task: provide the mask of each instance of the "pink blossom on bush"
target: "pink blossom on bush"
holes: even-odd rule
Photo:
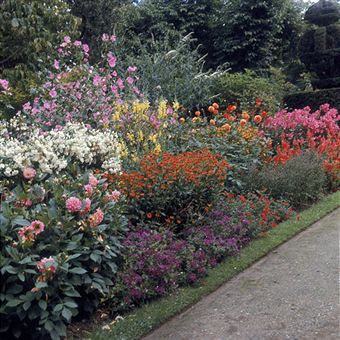
[[[114,190],[111,194],[110,196],[112,201],[114,202],[118,202],[119,199],[121,195],[121,192],[117,190]]]
[[[137,69],[137,67],[129,66],[127,70],[129,73],[132,73],[136,71]]]
[[[30,225],[31,226],[23,227],[18,231],[18,235],[23,243],[30,242],[34,241],[35,237],[35,235],[33,227]]]
[[[83,51],[86,53],[90,52],[89,51],[89,46],[86,44],[85,44],[81,47],[83,47]]]
[[[110,40],[110,36],[108,34],[104,33],[103,35],[102,33],[102,38],[101,38],[103,42],[108,42]]]
[[[108,58],[107,60],[109,64],[110,68],[111,66],[112,68],[116,66],[116,63],[117,59],[110,51],[108,54]]]
[[[87,196],[91,196],[93,193],[93,188],[90,184],[86,184],[84,187],[84,189],[86,193]]]
[[[58,70],[60,66],[59,65],[59,61],[58,60],[54,60],[54,68]]]
[[[50,97],[55,98],[57,95],[57,93],[55,89],[52,89],[49,93]]]
[[[30,167],[28,167],[23,170],[23,174],[24,178],[29,180],[35,177],[36,173],[36,170]]]
[[[43,274],[49,274],[49,273],[53,274],[56,272],[58,264],[57,263],[55,259],[51,256],[47,258],[46,257],[41,259],[42,260],[38,262],[37,265],[38,270]]]
[[[115,35],[111,35],[110,40],[112,41],[110,42],[115,42],[116,40],[116,36]]]
[[[69,212],[74,213],[79,212],[81,210],[82,204],[81,200],[76,197],[71,197],[66,200],[66,207]]]
[[[67,44],[71,43],[71,38],[69,36],[65,36],[64,38],[64,42]]]
[[[38,220],[34,220],[30,225],[30,228],[31,226],[33,230],[36,235],[37,235],[44,231],[45,227],[45,226],[43,222]]]
[[[97,208],[96,212],[89,217],[89,223],[91,227],[95,227],[99,225],[103,220],[104,219],[104,215],[103,211],[99,208]]]
[[[9,84],[8,80],[4,79],[0,79],[0,84],[5,91],[8,91],[9,89]]]
[[[99,182],[97,178],[91,174],[89,177],[89,185],[91,185],[93,187],[97,186]]]
[[[90,211],[91,207],[91,200],[88,198],[87,197],[84,201],[84,208],[83,212],[86,213]]]

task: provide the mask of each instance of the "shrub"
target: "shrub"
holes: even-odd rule
[[[308,106],[313,110],[318,110],[319,107],[325,103],[329,103],[331,107],[333,107],[340,111],[340,88],[333,88],[331,89],[326,89],[320,90],[295,93],[290,94],[284,97],[284,105],[290,109],[301,108]]]
[[[251,169],[248,175],[248,185],[252,190],[261,189],[266,189],[269,195],[274,198],[287,200],[293,205],[299,207],[316,200],[323,194],[326,184],[326,176],[323,167],[323,159],[314,152],[310,150],[306,150],[299,154],[295,155],[283,164],[273,165],[267,165],[260,169]]]
[[[146,155],[141,161],[139,170],[123,172],[120,176],[108,176],[113,183],[117,183],[118,189],[127,197],[131,217],[137,221],[150,221],[180,226],[184,223],[195,221],[204,214],[204,208],[213,202],[223,190],[229,166],[225,160],[207,150],[198,150],[175,155],[167,153]]]
[[[219,93],[218,97],[222,99],[224,103],[237,103],[238,105],[242,104],[243,109],[248,110],[252,108],[256,98],[260,98],[263,99],[264,105],[269,108],[270,111],[274,112],[281,108],[283,96],[293,90],[294,86],[286,81],[281,72],[275,69],[271,69],[271,73],[267,76],[263,76],[254,71],[248,70],[242,73],[228,73],[221,76],[215,83],[214,92]]]
[[[137,66],[140,76],[139,85],[146,97],[152,104],[156,104],[162,97],[172,102],[178,100],[186,109],[191,109],[208,103],[214,95],[218,93],[213,90],[214,83],[219,75],[224,74],[221,70],[211,71],[204,71],[204,57],[201,57],[197,49],[192,49],[193,41],[190,34],[173,42],[169,42],[167,38],[162,42],[158,41],[146,46],[140,42],[137,49],[138,53],[135,56],[131,55],[131,51],[125,51],[124,46],[125,44],[124,39],[117,47],[116,52],[121,58],[125,60],[125,66],[132,65]]]
[[[36,169],[39,175],[56,174],[75,163],[79,166],[88,167],[100,166],[108,171],[115,172],[120,170],[120,156],[121,148],[116,133],[110,130],[101,131],[94,129],[89,129],[82,124],[78,123],[67,123],[63,129],[46,132],[42,134],[41,130],[36,127],[23,124],[16,120],[12,120],[10,124],[0,127],[0,178],[17,176],[27,167],[32,167]]]
[[[10,334],[21,338],[50,337],[57,339],[65,335],[65,326],[77,313],[92,312],[103,295],[107,293],[117,270],[117,256],[121,249],[120,239],[125,229],[125,223],[122,217],[122,204],[117,191],[112,193],[107,192],[103,180],[99,181],[92,175],[79,176],[75,178],[67,175],[51,178],[46,181],[41,181],[36,177],[33,169],[24,169],[25,181],[19,182],[13,190],[7,189],[1,191],[0,238],[1,291],[0,296],[1,332],[6,338],[10,338]]]

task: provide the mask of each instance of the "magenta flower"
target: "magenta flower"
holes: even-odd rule
[[[44,231],[45,227],[44,223],[43,222],[38,220],[34,220],[30,225],[30,226],[33,230],[36,235],[37,235]]]
[[[131,85],[134,83],[134,79],[131,77],[127,77],[127,79],[126,79],[128,84]]]
[[[65,36],[64,39],[63,39],[66,44],[72,43],[71,42],[71,38],[69,36]]]
[[[137,67],[133,66],[135,67],[129,66],[127,70],[129,73],[132,73],[136,71],[137,69]]]
[[[103,42],[108,42],[110,40],[110,36],[108,34],[104,33],[104,35],[103,33],[101,38]]]
[[[52,89],[49,93],[49,95],[53,98],[57,96],[57,93],[55,89]]]
[[[112,67],[112,68],[116,66],[116,64],[117,58],[110,52],[109,51],[107,60],[108,62],[110,67]]]
[[[89,46],[86,44],[84,44],[83,47],[83,51],[86,53],[90,52],[89,51]]]
[[[59,61],[58,60],[54,60],[54,68],[58,70],[60,66],[59,65]]]
[[[86,193],[87,196],[91,196],[93,193],[93,186],[89,185],[91,184],[86,184],[84,187],[84,189]]]
[[[110,42],[115,42],[116,40],[116,36],[115,35],[111,35],[110,40],[112,41]]]
[[[66,207],[69,212],[74,213],[79,212],[81,210],[82,204],[81,200],[76,197],[71,197],[66,200]]]
[[[82,42],[77,40],[75,41],[74,42],[74,46],[79,47],[82,45]]]
[[[96,177],[91,174],[89,177],[89,185],[91,185],[93,187],[97,186],[99,182]]]
[[[0,84],[5,91],[8,91],[9,89],[9,82],[5,79],[0,79]]]
[[[111,200],[114,202],[118,202],[119,199],[121,195],[121,192],[117,190],[115,190],[111,193],[110,197],[111,195]]]

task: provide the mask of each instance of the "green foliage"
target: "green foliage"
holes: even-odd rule
[[[291,94],[285,97],[284,100],[285,106],[291,109],[294,108],[303,108],[308,106],[314,111],[319,109],[320,105],[327,103],[332,107],[333,107],[340,111],[340,88],[336,88],[332,89],[326,89],[314,91],[309,91]]]
[[[116,203],[106,198],[102,180],[93,190],[90,207],[86,206],[84,187],[89,178],[87,174],[77,178],[65,175],[40,181],[35,179],[18,183],[13,190],[9,187],[1,192],[2,197],[0,219],[0,247],[1,287],[0,291],[1,337],[11,338],[11,334],[17,337],[27,338],[42,337],[56,339],[66,335],[66,326],[77,313],[92,312],[97,305],[101,296],[107,292],[115,275],[117,255],[120,251],[120,237],[125,228],[121,213],[121,203]],[[82,200],[81,211],[72,213],[64,202],[71,196]],[[29,227],[36,221],[45,225],[38,233],[27,230],[25,238],[19,231]],[[103,221],[93,222],[93,215],[101,208],[104,214]],[[48,264],[39,269],[40,260],[46,261],[47,257]]]
[[[287,200],[294,206],[299,207],[316,200],[321,197],[324,192],[327,182],[327,178],[323,168],[323,160],[315,152],[307,150],[302,152],[302,154],[294,157],[282,165],[269,165],[265,166],[260,170],[254,168],[249,171],[248,177],[248,187],[252,189],[266,189],[273,198],[281,198]]]
[[[295,59],[297,54],[296,48],[301,29],[302,16],[300,7],[291,0],[280,1],[276,0],[234,0],[226,3],[215,26],[215,33],[213,41],[213,47],[215,60],[218,64],[229,62],[233,71],[240,71],[247,68],[251,69],[258,68],[267,68],[275,63],[285,60]]]
[[[56,45],[60,43],[65,35],[77,36],[77,29],[79,21],[75,17],[71,15],[68,5],[62,0],[51,0],[47,2],[43,2],[39,0],[5,0],[0,7],[0,77],[9,80],[12,88],[13,95],[10,102],[16,108],[31,96],[30,90],[38,81],[39,77],[37,72],[44,67],[40,62],[48,58]]]
[[[254,107],[254,105],[256,98],[261,98],[265,107],[274,112],[282,107],[282,101],[285,94],[290,93],[295,90],[294,86],[285,80],[285,78],[281,71],[278,69],[271,68],[267,75],[261,76],[261,74],[250,70],[246,70],[241,73],[227,73],[217,79],[214,88],[214,92],[219,93],[218,97],[227,104],[234,103],[242,104],[242,108],[248,110]]]
[[[141,39],[138,43],[138,55],[129,54],[126,50],[126,39],[118,40],[118,47],[115,52],[126,68],[130,65],[137,66],[140,77],[138,85],[145,96],[151,103],[156,103],[162,97],[171,102],[177,100],[186,108],[190,109],[204,105],[210,101],[214,94],[212,89],[217,77],[224,72],[219,70],[215,72],[203,70],[204,66],[204,58],[201,57],[198,49],[193,49],[193,40],[190,34],[186,36],[179,38],[172,42],[172,37],[169,36],[162,41],[155,41],[149,45],[144,45]]]
[[[71,8],[71,13],[81,19],[81,38],[82,42],[88,44],[92,50],[91,59],[92,61],[96,61],[100,56],[100,38],[103,33],[112,34],[117,26],[119,25],[126,10],[131,9],[133,0],[95,0],[97,1],[89,0],[67,0]]]

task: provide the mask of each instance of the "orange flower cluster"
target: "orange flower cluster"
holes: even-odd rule
[[[190,182],[195,185],[199,185],[205,178],[213,176],[215,180],[222,183],[226,177],[227,171],[230,167],[228,163],[219,156],[212,153],[206,149],[201,150],[186,152],[175,155],[168,153],[163,153],[162,155],[152,154],[146,155],[140,164],[140,171],[125,172],[118,177],[118,189],[124,193],[127,197],[134,198],[144,197],[145,193],[151,194],[153,191],[166,190],[176,183],[181,181]]]

